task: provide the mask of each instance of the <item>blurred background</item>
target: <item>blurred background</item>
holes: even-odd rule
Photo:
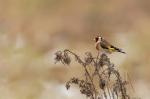
[[[143,99],[149,99],[150,97],[150,35],[150,0],[0,0],[0,99],[74,99],[79,98],[86,99],[86,96],[81,95],[77,87],[73,87],[68,92],[65,87],[65,82],[74,76],[82,77],[80,65],[79,65],[74,62],[69,66],[64,66],[59,63],[55,64],[54,57],[54,53],[59,50],[67,49],[71,50],[79,55],[84,55],[84,52],[90,51],[94,54],[98,52],[95,50],[93,38],[98,35],[102,36],[114,45],[119,47],[126,51],[126,55],[117,53],[110,55],[111,61],[115,63],[117,67],[121,72],[123,77],[126,72],[128,72],[132,81],[135,90],[134,95],[142,98]]]

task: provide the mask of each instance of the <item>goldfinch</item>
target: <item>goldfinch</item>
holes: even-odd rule
[[[100,49],[103,48],[101,49],[107,53],[112,54],[110,53],[117,52],[124,53],[125,54],[124,50],[123,52],[122,49],[116,47],[112,45],[103,38],[99,36],[98,36],[96,37],[95,38],[95,42],[96,42],[95,46],[98,51],[102,50]]]

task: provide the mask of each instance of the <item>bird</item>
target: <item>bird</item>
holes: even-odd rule
[[[96,36],[94,40],[95,40],[96,43],[95,44],[96,49],[99,51],[102,49],[102,51],[106,52],[106,53],[110,54],[114,52],[118,52],[126,54],[126,52],[125,52],[121,49],[114,46],[108,42],[102,37],[100,36]]]

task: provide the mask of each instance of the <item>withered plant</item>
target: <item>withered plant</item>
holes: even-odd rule
[[[79,63],[83,69],[84,72],[82,73],[85,75],[83,79],[82,79],[75,77],[71,78],[66,84],[67,91],[70,88],[71,84],[75,84],[78,85],[81,93],[82,94],[86,95],[87,98],[92,99],[130,99],[129,95],[127,94],[127,90],[126,86],[128,83],[127,81],[123,80],[119,72],[115,67],[117,67],[112,63],[111,63],[106,53],[97,53],[99,54],[95,57],[93,56],[91,52],[86,52],[84,58],[85,59],[82,59],[75,53],[67,49],[63,51],[58,51],[55,53],[56,57],[55,58],[56,62],[60,62],[64,64],[65,65],[70,65],[70,64],[72,60],[72,55],[75,59],[75,61]],[[94,69],[89,69],[92,68]]]

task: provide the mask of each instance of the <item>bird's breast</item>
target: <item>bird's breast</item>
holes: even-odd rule
[[[100,43],[96,43],[96,45],[95,45],[97,50],[100,50]]]

